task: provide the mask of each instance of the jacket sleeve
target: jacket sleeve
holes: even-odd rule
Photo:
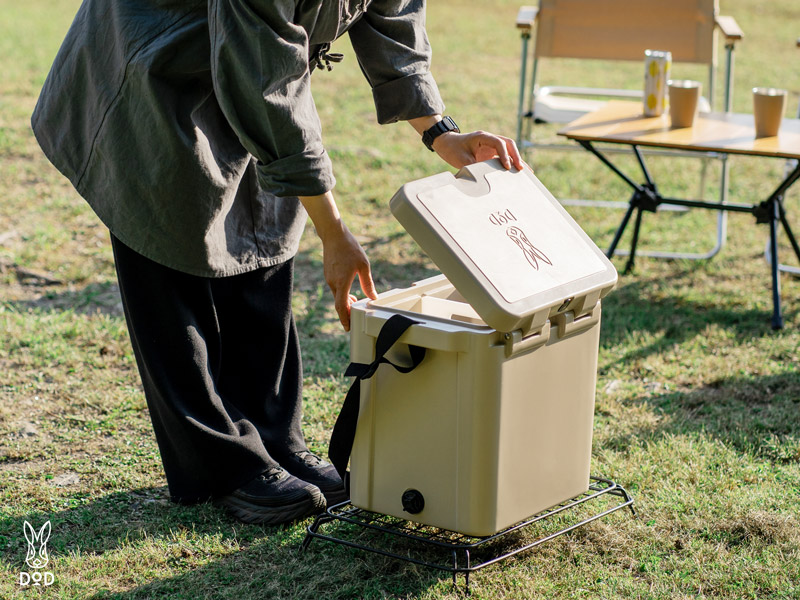
[[[430,72],[431,50],[425,29],[425,0],[373,0],[369,5],[365,14],[349,31],[350,39],[361,67],[372,88],[379,123],[386,123],[443,113],[444,107],[436,82]]]
[[[330,160],[323,147],[320,121],[311,95],[307,31],[293,22],[296,0],[209,0],[209,22],[211,41],[211,66],[214,91],[225,117],[247,151],[258,160],[257,168],[260,186],[278,196],[317,195],[332,189],[335,183]]]

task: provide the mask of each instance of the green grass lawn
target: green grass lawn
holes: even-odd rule
[[[309,521],[280,529],[241,525],[211,506],[185,507],[171,505],[121,312],[107,232],[66,181],[45,161],[30,132],[28,120],[48,67],[79,4],[78,0],[0,0],[0,489],[0,598],[237,598],[395,598],[450,599],[464,595],[445,574],[315,541],[304,555],[297,552]],[[797,599],[800,589],[800,278],[781,276],[786,328],[772,332],[769,272],[763,254],[768,231],[748,215],[730,215],[728,243],[713,260],[698,262],[641,259],[603,304],[592,471],[620,482],[635,496],[638,515],[615,514],[472,577],[472,597],[485,599],[564,598],[710,598]],[[344,39],[345,62],[314,77],[315,95],[338,178],[337,197],[347,222],[368,250],[379,291],[403,286],[438,271],[390,215],[387,202],[402,183],[446,169],[405,125],[376,126],[370,92]],[[481,128],[514,136],[520,46],[513,26],[518,3],[507,0],[430,1],[428,23],[434,50],[434,71],[451,113],[465,130]],[[312,448],[322,453],[349,382],[341,375],[348,361],[348,339],[338,326],[321,273],[321,247],[309,226],[299,254],[295,306],[305,359],[305,430]],[[747,37],[737,49],[734,110],[750,112],[750,87],[763,85],[789,88],[792,115],[800,98],[800,50],[793,45],[800,32],[800,7],[795,0],[721,0],[723,13],[735,15]],[[628,191],[589,155],[544,153],[528,157],[538,176],[557,196],[627,199]],[[645,248],[704,248],[712,243],[714,214],[647,214],[643,235]],[[782,177],[783,161],[735,157],[732,162],[731,200],[751,203],[765,197]],[[20,589],[19,573],[25,569],[24,520],[37,527],[51,520],[50,564],[56,582],[49,588]],[[639,85],[641,64],[628,70],[559,61],[542,68],[542,80]],[[696,193],[696,162],[653,160],[652,169],[668,194]],[[602,247],[608,243],[622,212],[570,207],[575,218]],[[791,221],[800,232],[800,187],[786,198]],[[698,77],[690,68],[675,66],[672,75]],[[713,180],[703,192],[713,199]]]

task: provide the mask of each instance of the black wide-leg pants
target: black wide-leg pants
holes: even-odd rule
[[[302,370],[297,333],[291,309],[293,261],[230,277],[206,278],[182,273],[154,262],[128,248],[112,235],[112,245],[128,328],[172,499],[181,502],[194,502],[230,492],[281,461],[286,455],[307,449],[301,431],[301,398]]]

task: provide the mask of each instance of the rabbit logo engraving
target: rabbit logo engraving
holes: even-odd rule
[[[48,562],[48,557],[46,545],[51,533],[51,524],[48,520],[36,534],[29,522],[24,521],[24,532],[28,545],[28,549],[26,562],[31,568],[40,569],[46,566]]]
[[[29,522],[25,521],[23,529],[25,537],[28,543],[27,555],[25,561],[31,569],[37,569],[33,573],[21,572],[19,582],[21,586],[26,586],[32,584],[36,586],[42,585],[47,586],[52,585],[54,578],[53,573],[38,571],[45,567],[49,561],[46,545],[51,533],[51,524],[49,519],[41,528],[37,533]]]
[[[536,270],[539,271],[539,261],[552,266],[552,261],[540,250],[534,246],[520,228],[512,226],[507,228],[506,233],[509,238],[520,248],[529,264]]]

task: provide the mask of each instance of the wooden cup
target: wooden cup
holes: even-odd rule
[[[755,134],[757,138],[770,137],[778,135],[782,118],[785,112],[787,97],[787,91],[782,89],[757,87],[753,89],[753,107],[755,126]]]
[[[692,126],[697,113],[698,105],[702,87],[700,82],[691,80],[671,80],[668,82],[669,94],[669,102],[671,125],[674,128],[683,128]]]

